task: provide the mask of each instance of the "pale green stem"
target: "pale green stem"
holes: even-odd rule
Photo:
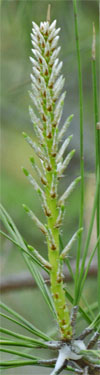
[[[56,164],[55,158],[51,156],[51,143],[52,142],[48,143],[48,147],[50,160],[52,166],[52,170],[51,171],[47,171],[46,178],[48,182],[48,184],[46,188],[45,189],[46,198],[49,209],[51,211],[51,215],[48,219],[48,228],[50,229],[53,236],[55,246],[51,246],[51,242],[48,238],[48,255],[49,261],[52,267],[51,271],[50,269],[51,290],[54,301],[56,311],[57,315],[57,320],[60,328],[61,334],[63,339],[68,338],[70,338],[72,334],[72,327],[71,327],[69,311],[67,307],[66,302],[65,292],[63,288],[62,268],[60,260],[59,249],[59,229],[55,227],[55,223],[58,215],[57,200],[56,196],[52,197],[50,193],[51,189],[52,180],[52,176],[57,167]]]

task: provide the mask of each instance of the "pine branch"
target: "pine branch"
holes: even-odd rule
[[[6,278],[6,277],[1,278],[1,286],[0,284],[1,293],[7,293],[11,291],[11,290],[13,291],[17,289],[18,290],[33,287],[31,288],[35,288],[36,286],[36,284],[31,275],[27,272],[22,272],[17,275],[15,274]],[[97,276],[97,265],[95,261],[94,261],[90,268],[88,272],[88,277],[92,278]],[[64,282],[68,282],[72,281],[72,277],[65,265],[63,272],[64,278]],[[47,280],[47,275],[45,271],[42,271],[42,274],[45,282],[49,284],[50,282],[49,275]],[[71,264],[72,270],[74,275],[75,269],[75,262],[74,260]],[[88,259],[87,260],[88,262]]]

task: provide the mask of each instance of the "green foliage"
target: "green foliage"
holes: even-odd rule
[[[24,137],[33,150],[33,155],[30,159],[33,169],[38,175],[37,182],[35,176],[34,172],[32,176],[29,169],[23,167],[23,172],[33,187],[43,206],[44,212],[46,216],[46,223],[42,223],[28,206],[24,204],[23,206],[28,215],[46,237],[48,249],[48,260],[43,257],[34,247],[25,241],[13,221],[1,204],[0,213],[2,222],[7,231],[7,234],[1,230],[1,234],[15,246],[22,255],[26,264],[42,295],[58,327],[57,336],[58,339],[52,339],[52,335],[46,334],[40,330],[18,313],[1,302],[1,308],[11,315],[0,313],[3,319],[12,323],[30,332],[30,336],[5,328],[1,328],[1,348],[1,352],[10,354],[17,359],[6,360],[1,362],[1,368],[5,369],[31,365],[55,367],[51,375],[55,375],[61,372],[64,368],[68,371],[83,373],[86,363],[88,364],[88,374],[93,373],[100,370],[100,350],[98,350],[98,339],[100,335],[100,293],[100,214],[99,210],[100,204],[100,196],[99,192],[100,184],[99,132],[97,124],[98,122],[98,112],[95,57],[95,37],[93,40],[93,48],[92,52],[93,66],[93,82],[94,104],[95,126],[96,171],[96,186],[94,200],[88,232],[85,244],[82,250],[84,202],[84,157],[83,153],[84,149],[83,138],[83,103],[82,80],[77,11],[77,1],[73,0],[73,4],[75,21],[75,28],[76,44],[78,64],[80,108],[80,173],[81,177],[76,178],[59,198],[57,190],[58,185],[58,181],[74,154],[75,150],[70,151],[65,159],[63,155],[72,137],[68,137],[63,143],[59,151],[58,144],[61,139],[73,116],[68,117],[60,131],[57,130],[62,113],[64,103],[65,93],[62,93],[59,100],[59,95],[64,83],[62,76],[57,79],[57,68],[58,70],[58,76],[61,68],[60,63],[56,61],[57,55],[56,43],[57,41],[55,23],[50,26],[48,22],[40,24],[40,29],[34,22],[32,39],[35,50],[35,59],[31,59],[33,65],[32,86],[33,93],[29,93],[33,102],[33,109],[30,108],[31,119],[34,126],[35,136],[34,142],[26,133],[23,133]],[[81,179],[80,200],[80,211],[79,228],[64,247],[60,231],[65,207],[65,203],[73,189]],[[89,304],[87,300],[83,296],[83,290],[91,263],[97,250],[98,256],[98,300],[96,303],[96,313],[94,313],[94,306]],[[42,356],[34,356],[28,352],[29,348],[49,350],[59,350],[59,356],[51,360],[48,359],[44,360]],[[73,295],[69,290],[68,285],[64,286],[62,275],[63,265],[63,261],[67,265],[74,284],[74,291]],[[76,261],[75,274],[73,274],[70,258],[66,256],[76,239],[78,239],[78,244],[76,254]],[[88,256],[89,246],[95,217],[95,213],[97,216],[97,234],[96,243],[92,251]],[[77,336],[75,329],[75,322],[79,323],[79,319],[89,326],[84,331]],[[79,362],[80,367],[73,368],[64,360],[75,359],[80,359],[81,357],[83,362]],[[16,8],[16,24],[21,16],[24,5],[19,1],[18,8]],[[47,286],[41,273],[41,269],[46,272],[50,279],[51,289]],[[29,30],[31,2],[27,8],[29,12],[24,20],[27,30]],[[84,338],[93,332],[93,336],[86,346],[82,347]],[[80,342],[80,348],[77,353],[75,347],[74,334]],[[66,357],[60,358],[60,364],[58,364],[60,355],[66,349]],[[47,44],[49,26],[50,27],[49,36],[50,43]],[[37,34],[37,48],[35,40]],[[40,177],[41,184],[37,183]],[[70,313],[69,302],[72,309]],[[71,352],[68,356],[67,349]],[[42,4],[42,10],[44,13],[44,7]],[[39,166],[42,160],[42,168]],[[18,346],[21,350],[15,350]],[[23,350],[24,346],[26,349],[25,353]],[[14,349],[9,349],[10,345]],[[39,111],[39,117],[36,116]],[[35,106],[36,112],[33,111]],[[96,348],[92,349],[95,344]],[[77,354],[78,358],[74,358]]]

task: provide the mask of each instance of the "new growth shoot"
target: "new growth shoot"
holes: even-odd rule
[[[23,133],[24,137],[34,151],[34,155],[30,159],[32,166],[36,170],[42,184],[42,186],[37,183],[30,173],[24,168],[22,169],[39,196],[46,218],[46,223],[43,225],[33,212],[24,205],[25,209],[31,218],[38,227],[45,235],[48,249],[48,262],[44,261],[44,265],[49,269],[50,273],[51,291],[54,303],[58,326],[60,330],[61,338],[68,341],[72,336],[72,329],[70,315],[66,300],[63,281],[63,258],[66,256],[74,241],[77,238],[80,231],[77,231],[60,255],[59,236],[62,223],[66,201],[69,195],[80,180],[80,177],[76,178],[70,185],[62,195],[61,197],[58,197],[58,183],[74,154],[75,150],[73,150],[64,157],[64,154],[72,137],[64,138],[66,135],[66,131],[74,115],[69,116],[60,130],[59,125],[61,120],[66,92],[62,92],[65,80],[61,72],[63,63],[59,61],[60,46],[58,46],[60,28],[56,28],[56,19],[50,25],[50,5],[48,9],[46,22],[41,22],[39,26],[34,22],[32,22],[32,31],[31,35],[32,49],[32,56],[29,58],[32,64],[31,85],[31,90],[29,93],[32,103],[32,105],[29,110],[34,131],[35,132],[37,141],[35,142],[25,133]],[[40,159],[40,167],[37,167],[35,160],[35,155]],[[37,253],[38,260],[43,263],[43,258]]]
[[[58,331],[58,340],[53,340],[51,335],[42,332],[18,313],[1,302],[0,305],[6,313],[0,313],[2,317],[7,319],[28,331],[27,335],[14,332],[9,329],[1,328],[1,334],[7,335],[7,338],[1,336],[1,351],[6,353],[13,354],[16,359],[12,360],[2,361],[0,365],[3,369],[27,365],[50,366],[55,366],[51,370],[51,375],[58,375],[65,368],[72,373],[87,375],[100,375],[100,312],[95,316],[94,311],[100,304],[100,298],[98,293],[98,301],[90,306],[84,297],[86,308],[79,304],[88,271],[96,250],[98,247],[98,292],[100,289],[100,230],[99,210],[100,204],[99,189],[100,172],[99,151],[99,136],[100,124],[98,116],[97,105],[96,73],[95,66],[95,30],[93,30],[93,46],[92,50],[94,101],[96,152],[96,188],[90,223],[81,263],[80,262],[83,219],[84,187],[83,133],[83,115],[82,92],[82,83],[80,57],[77,16],[77,1],[73,0],[75,20],[75,26],[79,79],[80,103],[80,164],[81,176],[76,177],[65,190],[60,197],[58,193],[58,185],[76,150],[67,151],[68,146],[72,139],[72,135],[66,137],[66,131],[71,122],[73,115],[68,116],[61,128],[60,127],[66,93],[67,92],[63,91],[65,80],[61,71],[63,64],[59,59],[60,47],[58,44],[60,28],[56,28],[56,19],[50,24],[50,4],[48,7],[46,22],[41,22],[39,26],[34,22],[32,22],[31,42],[32,42],[32,56],[29,58],[32,64],[31,83],[31,90],[29,93],[31,101],[29,112],[35,135],[35,140],[33,139],[24,132],[23,136],[33,152],[30,161],[35,177],[24,167],[23,172],[32,186],[40,200],[43,210],[45,218],[44,222],[33,212],[31,208],[24,204],[23,207],[26,212],[33,222],[43,234],[47,245],[47,255],[46,260],[34,246],[28,244],[23,238],[13,221],[2,205],[0,205],[0,212],[1,218],[9,235],[2,231],[2,235],[13,243],[23,255],[24,259],[44,298],[51,311],[57,325]],[[81,198],[80,223],[79,228],[73,235],[69,242],[63,246],[60,234],[67,199],[81,179]],[[14,346],[24,348],[54,350],[57,355],[51,359],[43,359],[26,351],[14,350]],[[66,262],[75,286],[75,292],[73,298],[70,293],[67,286],[64,285],[63,270],[63,263]],[[89,246],[94,220],[96,209],[97,211],[97,240],[95,246],[90,255],[87,264],[86,263]],[[78,238],[78,249],[76,257],[76,269],[75,276],[71,264],[68,258],[68,254],[74,243]],[[76,320],[80,319],[80,315],[89,325],[78,336],[75,327]],[[51,292],[45,282],[40,269],[46,272],[49,276]],[[71,313],[68,306],[66,298],[73,306]],[[83,340],[89,335],[91,335],[86,346]],[[97,349],[93,349],[95,344]],[[31,337],[28,335],[31,331]]]

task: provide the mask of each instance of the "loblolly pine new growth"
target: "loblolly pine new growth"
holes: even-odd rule
[[[23,133],[24,137],[34,152],[30,159],[31,164],[37,173],[40,180],[40,185],[30,173],[23,167],[23,171],[40,198],[46,219],[44,225],[30,208],[23,204],[25,210],[33,221],[42,232],[46,239],[48,251],[48,260],[44,259],[35,248],[24,241],[13,221],[2,205],[0,206],[1,218],[10,236],[2,231],[0,232],[22,252],[25,261],[30,271],[45,299],[54,317],[58,327],[58,340],[54,340],[48,335],[44,333],[29,322],[18,313],[1,302],[1,308],[11,315],[0,313],[2,317],[24,328],[28,331],[28,336],[14,332],[9,329],[1,328],[1,333],[6,334],[8,339],[1,337],[1,351],[17,356],[17,359],[9,361],[2,361],[0,365],[2,369],[13,367],[32,365],[55,367],[50,375],[55,375],[60,374],[62,370],[67,368],[72,373],[87,375],[100,375],[100,352],[99,348],[100,326],[100,312],[95,316],[92,308],[86,300],[86,309],[82,307],[79,303],[84,285],[91,262],[98,246],[98,256],[99,250],[100,234],[98,237],[95,246],[90,255],[85,270],[85,266],[95,214],[99,189],[99,174],[97,170],[96,189],[91,218],[86,244],[83,250],[83,255],[81,264],[80,265],[81,233],[82,229],[80,227],[63,249],[60,251],[61,238],[60,234],[66,201],[70,194],[81,179],[81,218],[80,223],[83,224],[83,188],[84,182],[83,161],[81,165],[81,178],[77,177],[60,197],[58,195],[58,183],[74,154],[75,150],[70,151],[64,158],[64,154],[71,140],[72,135],[66,138],[66,131],[74,115],[69,116],[63,125],[60,130],[60,122],[63,110],[64,102],[66,93],[62,92],[65,81],[61,72],[63,63],[59,61],[60,46],[58,46],[59,34],[60,28],[56,29],[56,20],[50,24],[50,7],[48,6],[47,22],[41,22],[39,27],[34,21],[31,35],[32,45],[32,57],[30,57],[32,64],[31,84],[32,90],[29,94],[32,101],[32,105],[29,109],[35,135],[36,141],[32,140],[26,133]],[[74,297],[69,293],[68,288],[64,286],[63,277],[63,263],[74,242],[78,237],[79,241],[76,260],[76,272],[74,276],[70,262],[66,260],[68,266],[75,285]],[[43,359],[33,355],[33,348],[42,348],[56,351],[60,351],[54,359]],[[77,336],[75,330],[75,320],[81,316],[89,325]],[[79,61],[79,76],[81,76],[78,35],[76,1],[74,0],[77,49]],[[45,282],[40,271],[40,267],[48,273],[50,277],[51,294]],[[24,347],[32,349],[32,354],[26,352],[15,350],[14,346]],[[73,307],[71,315],[67,304],[66,296]],[[87,345],[82,341],[94,331]],[[80,160],[83,152],[83,142],[81,145]],[[80,115],[81,123],[81,136],[82,134],[82,118]],[[96,91],[95,79],[97,79],[94,74],[94,86]],[[80,94],[81,99],[80,104],[82,104],[82,95]],[[38,157],[38,164],[34,159]],[[14,339],[9,340],[9,335]],[[95,344],[98,349],[93,349]],[[29,333],[34,334],[30,338]],[[14,349],[9,349],[9,345]],[[80,93],[82,88],[80,84]]]
[[[67,306],[63,282],[63,275],[62,271],[63,259],[65,257],[73,242],[77,237],[80,231],[77,231],[60,255],[59,239],[59,235],[63,217],[66,200],[76,184],[80,181],[80,177],[75,179],[60,198],[58,196],[58,184],[59,180],[63,175],[65,169],[68,165],[75,151],[76,150],[71,150],[64,159],[64,153],[71,140],[72,136],[70,136],[63,141],[61,147],[59,145],[63,138],[73,116],[68,117],[60,131],[59,126],[63,110],[64,101],[66,92],[61,93],[65,82],[62,74],[60,74],[63,63],[59,61],[58,54],[59,56],[60,48],[58,45],[60,28],[56,29],[56,20],[50,24],[48,20],[45,22],[41,22],[39,27],[35,22],[32,22],[33,28],[32,27],[31,39],[33,48],[32,51],[33,57],[30,57],[32,64],[31,84],[32,90],[29,94],[34,106],[29,108],[32,123],[37,139],[37,144],[25,133],[23,133],[26,140],[31,146],[41,162],[41,168],[38,168],[33,157],[30,158],[32,165],[36,170],[40,178],[43,188],[40,187],[32,176],[28,172],[24,167],[23,170],[36,191],[40,197],[45,216],[46,216],[46,223],[44,226],[31,210],[24,205],[25,209],[41,231],[45,234],[48,248],[48,262],[44,261],[44,265],[50,269],[51,290],[54,302],[58,325],[60,329],[62,339],[70,339],[72,335],[72,329],[69,311]]]

